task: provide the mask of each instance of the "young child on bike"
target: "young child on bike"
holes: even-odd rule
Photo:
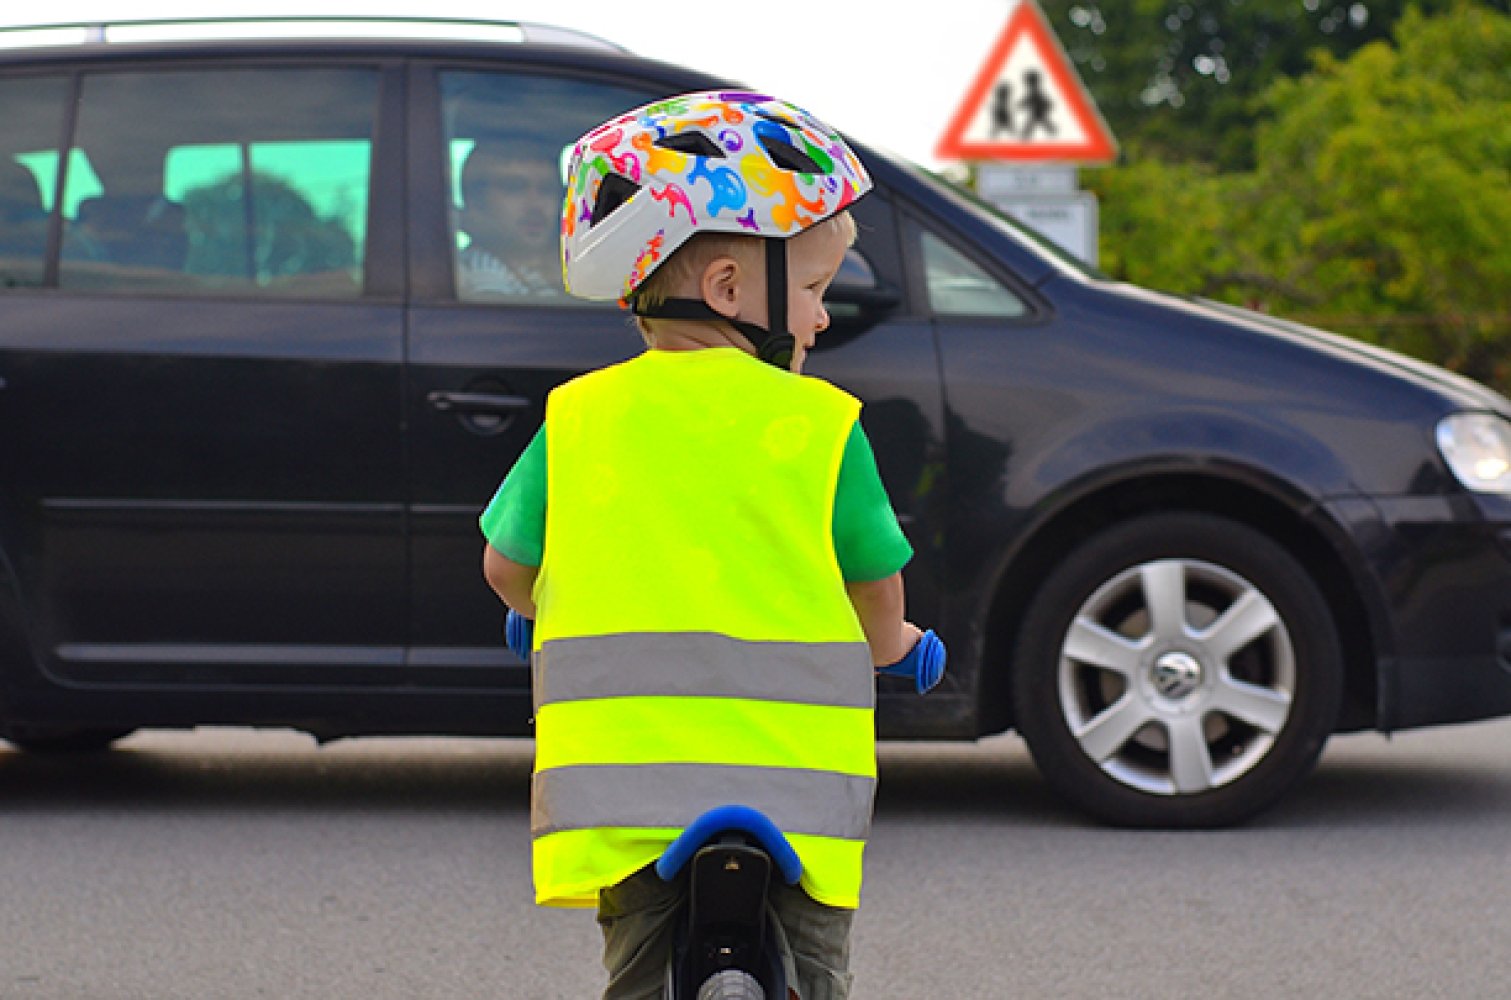
[[[849,996],[848,945],[875,785],[873,668],[903,659],[921,635],[905,618],[901,567],[913,554],[887,501],[853,396],[801,372],[807,352],[830,322],[822,299],[856,233],[846,208],[872,186],[858,158],[833,131],[792,105],[756,94],[707,92],[654,103],[606,123],[580,139],[571,161],[563,223],[564,275],[569,292],[628,303],[650,349],[633,359],[576,379],[552,391],[543,426],[483,514],[485,576],[507,605],[535,621],[533,659],[537,735],[532,797],[533,862],[538,904],[599,907],[611,999],[662,997],[681,889],[658,878],[650,866],[687,824],[711,807],[738,802],[761,810],[788,836],[804,865],[800,887],[776,886],[771,904],[793,959],[800,1000],[830,1000]]]

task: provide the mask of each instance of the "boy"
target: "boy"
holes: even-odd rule
[[[849,996],[848,944],[875,781],[872,667],[900,661],[921,635],[903,616],[902,567],[912,555],[885,496],[851,396],[798,372],[828,318],[822,298],[856,232],[845,208],[871,186],[857,158],[833,132],[790,105],[757,94],[695,94],[648,106],[607,123],[580,139],[572,160],[563,223],[564,275],[572,294],[628,301],[650,349],[634,359],[568,382],[550,395],[545,423],[483,516],[485,577],[508,605],[536,622],[534,655],[537,745],[531,816],[537,903],[599,906],[611,1000],[661,997],[680,894],[648,868],[689,821],[713,806],[738,802],[764,811],[789,838],[804,864],[800,888],[776,887],[772,904],[795,964],[795,997],[818,1000]]]

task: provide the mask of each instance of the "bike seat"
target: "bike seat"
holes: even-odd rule
[[[712,809],[698,817],[668,848],[656,863],[656,871],[663,881],[672,881],[699,849],[724,834],[741,833],[751,837],[772,859],[785,882],[791,886],[798,883],[802,870],[802,863],[792,846],[772,821],[759,811],[745,805],[729,804]]]

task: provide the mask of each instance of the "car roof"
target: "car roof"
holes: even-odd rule
[[[329,17],[325,18],[242,18],[114,22],[0,29],[0,68],[49,68],[60,64],[129,65],[144,61],[343,57],[391,59],[412,58],[547,65],[612,74],[624,72],[658,81],[671,92],[727,88],[731,83],[700,71],[639,55],[588,33],[527,22],[450,19]],[[36,35],[57,30],[63,34]]]
[[[440,42],[496,46],[553,47],[629,54],[624,48],[589,32],[526,21],[451,18],[328,16],[145,19],[54,23],[0,27],[0,55],[10,50],[43,50],[51,54],[77,54],[80,50],[161,45],[190,46],[230,42],[271,44],[309,42],[326,44],[388,41],[403,46]]]

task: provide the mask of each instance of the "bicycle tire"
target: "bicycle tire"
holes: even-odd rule
[[[757,979],[747,973],[737,969],[724,969],[707,978],[698,991],[696,1000],[765,1000],[765,993]]]

